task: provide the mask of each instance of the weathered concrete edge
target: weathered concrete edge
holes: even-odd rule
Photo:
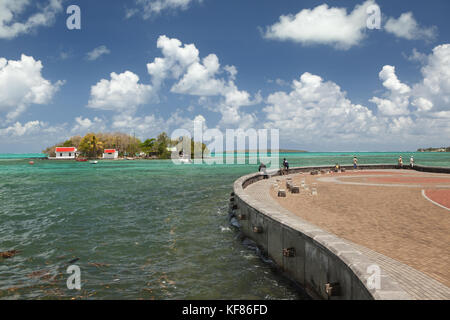
[[[413,299],[396,281],[381,269],[381,288],[373,289],[368,287],[367,280],[370,275],[367,268],[377,264],[359,251],[349,242],[323,230],[299,217],[290,214],[287,210],[283,212],[268,210],[260,203],[246,194],[243,188],[262,179],[262,175],[258,173],[244,176],[234,182],[234,201],[237,206],[236,210],[245,217],[241,222],[242,232],[257,243],[265,253],[269,256],[294,280],[316,295],[326,299],[371,299],[382,300]],[[415,165],[414,170],[431,172],[450,173],[450,168],[436,167],[426,167]],[[332,169],[332,166],[317,166],[313,167],[300,167],[290,169],[290,173],[305,172],[313,170]],[[290,245],[301,255],[295,259],[280,256],[281,250],[289,248]],[[329,295],[325,289],[325,285],[339,283],[340,291],[338,296]],[[360,165],[359,169],[396,169],[396,165]],[[264,236],[259,233],[251,232],[254,227],[262,228]],[[272,171],[271,175],[279,175],[280,171]],[[342,166],[349,170],[352,166]],[[405,165],[404,169],[412,169]]]

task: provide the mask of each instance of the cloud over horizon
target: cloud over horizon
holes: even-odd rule
[[[236,21],[230,21],[224,13],[229,4],[205,1],[203,5],[215,10],[206,20],[195,19],[200,0],[136,0],[131,5],[144,19],[125,20],[123,16],[124,5],[111,4],[109,21],[84,19],[87,29],[69,31],[58,14],[65,0],[44,0],[37,4],[29,0],[3,0],[0,5],[0,41],[4,44],[0,62],[0,137],[27,144],[79,134],[102,131],[136,132],[140,137],[150,137],[164,130],[169,133],[176,128],[192,128],[193,119],[202,119],[205,127],[222,130],[231,129],[268,128],[280,129],[282,147],[315,150],[381,149],[385,150],[389,144],[414,148],[447,142],[450,135],[450,44],[445,40],[447,21],[422,13],[424,6],[389,4],[382,8],[381,30],[367,30],[367,8],[371,5],[383,4],[382,0],[361,0],[356,3],[339,4],[329,3],[308,7],[291,3],[281,8],[267,1],[264,14],[249,16],[253,5],[236,3]],[[94,16],[105,9],[103,4],[93,3],[81,13]],[[58,25],[39,36],[27,36],[55,23],[57,17]],[[256,33],[258,24],[267,26],[261,34]],[[117,26],[112,34],[103,34],[113,25]]]
[[[222,114],[222,119],[216,124],[216,128],[247,128],[252,126],[279,129],[283,142],[310,145],[321,141],[322,145],[331,148],[336,140],[343,146],[358,143],[375,144],[393,137],[412,140],[420,139],[424,136],[438,138],[443,134],[450,134],[448,123],[450,116],[450,44],[437,45],[427,57],[421,71],[424,79],[410,86],[402,82],[397,76],[395,66],[384,65],[378,75],[385,90],[381,97],[374,97],[368,101],[378,106],[374,111],[366,106],[352,102],[338,84],[306,71],[291,83],[291,91],[278,91],[270,93],[265,99],[257,101],[263,104],[262,112],[256,114],[239,108],[253,103],[248,92],[239,90],[234,83],[237,71],[233,66],[221,67],[216,55],[210,54],[203,58],[194,44],[184,45],[179,40],[160,36],[157,44],[163,53],[163,57],[157,57],[146,66],[151,77],[150,84],[141,83],[138,76],[129,70],[119,74],[112,72],[109,79],[103,79],[91,87],[91,95],[87,107],[101,111],[113,111],[112,117],[98,116],[91,118],[80,116],[75,118],[71,129],[66,125],[59,125],[66,134],[84,133],[94,130],[134,130],[142,134],[155,134],[159,131],[179,127],[190,128],[193,118],[184,116],[179,110],[164,118],[153,113],[136,116],[137,107],[150,103],[155,96],[163,93],[154,89],[169,79],[173,81],[170,91],[176,94],[205,97],[218,96],[214,111]],[[4,101],[10,101],[8,107],[18,102],[17,98],[28,98],[22,104],[49,102],[57,87],[41,77],[42,63],[24,55],[19,61],[9,61],[0,58],[0,82],[16,83],[15,87],[30,93],[12,95],[9,99],[3,99],[3,109],[8,110]],[[0,130],[0,134],[19,137],[32,133],[44,132],[53,133],[44,121],[36,120],[23,124],[18,122]],[[4,76],[13,71],[4,68],[14,68],[14,79]],[[198,114],[209,127],[215,127],[205,119],[203,115]],[[13,92],[0,90],[0,96]],[[27,69],[35,76],[28,76]],[[226,116],[233,117],[228,122]],[[18,65],[21,71],[17,72]]]
[[[421,71],[423,79],[411,86],[402,83],[396,75],[394,66],[385,65],[378,75],[385,90],[383,98],[375,97],[369,100],[378,107],[373,111],[365,106],[352,103],[337,84],[307,72],[303,73],[299,80],[293,80],[290,92],[280,91],[270,94],[266,100],[266,106],[263,110],[266,115],[265,127],[270,128],[280,128],[280,136],[291,143],[297,140],[309,146],[321,140],[321,145],[332,149],[337,141],[343,145],[360,144],[375,144],[381,145],[401,140],[405,143],[424,143],[441,140],[443,136],[450,137],[450,59],[450,44],[444,44],[435,47],[427,57],[426,62]]]

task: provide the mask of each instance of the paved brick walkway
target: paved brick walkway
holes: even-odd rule
[[[409,294],[415,299],[428,300],[450,299],[450,288],[438,281],[406,264],[368,248],[345,239],[342,241],[352,245],[359,251],[366,256],[381,268]],[[257,200],[268,209],[272,209],[291,216],[296,215],[280,205],[271,195],[272,186],[278,178],[285,180],[286,177],[293,177],[298,175],[288,175],[290,176],[277,177],[260,181],[249,186],[244,191],[254,199]],[[297,216],[298,219],[303,220],[303,219]]]

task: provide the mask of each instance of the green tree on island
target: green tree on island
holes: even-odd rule
[[[73,145],[73,143],[71,139],[68,140],[67,140],[63,143],[62,147],[72,147]]]
[[[88,133],[81,141],[79,145],[78,150],[79,151],[85,156],[87,156],[93,158],[97,158],[103,151],[103,142],[99,141],[97,137],[92,133]]]
[[[169,159],[171,156],[171,152],[166,149],[172,145],[171,141],[167,134],[165,132],[161,132],[163,133],[159,134],[156,140],[158,156],[162,159]]]
[[[154,152],[155,147],[156,143],[156,139],[152,138],[151,139],[147,139],[142,143],[140,145],[141,150],[148,155],[152,152]]]

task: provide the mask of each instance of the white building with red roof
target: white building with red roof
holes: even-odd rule
[[[75,159],[77,150],[75,147],[56,147],[55,150],[56,155],[56,159]]]
[[[103,155],[103,159],[117,159],[118,157],[118,150],[114,149],[105,149]]]

